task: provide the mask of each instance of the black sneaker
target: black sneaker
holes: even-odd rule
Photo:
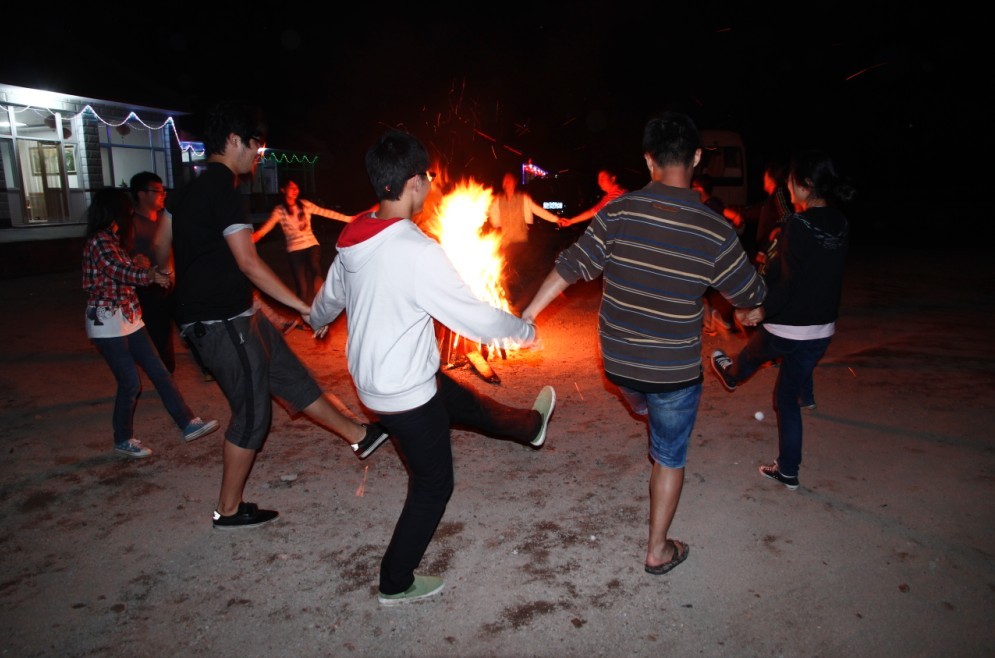
[[[235,515],[222,516],[215,510],[213,514],[213,527],[222,530],[257,527],[267,523],[277,518],[279,513],[273,510],[260,510],[256,504],[241,502]]]
[[[733,363],[732,359],[726,355],[723,351],[717,349],[712,353],[710,361],[713,369],[726,389],[732,391],[736,389],[738,383],[727,372]]]
[[[366,432],[364,439],[360,442],[355,444],[350,445],[360,459],[365,459],[371,454],[388,438],[389,434],[382,426],[377,423],[372,423],[368,425],[364,425]]]
[[[797,476],[784,476],[779,470],[777,462],[769,465],[763,465],[758,468],[761,475],[767,478],[781,483],[790,490],[796,490],[799,486],[799,481]]]

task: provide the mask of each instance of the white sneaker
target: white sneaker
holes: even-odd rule
[[[533,447],[540,448],[544,443],[546,438],[548,422],[555,406],[556,398],[555,389],[551,386],[545,386],[540,392],[533,405],[533,409],[538,411],[542,417],[542,421],[540,430],[538,434],[530,443]]]
[[[394,606],[417,601],[433,596],[441,592],[444,586],[444,582],[440,577],[415,575],[413,584],[406,591],[396,594],[387,595],[380,592],[378,596],[379,603],[384,606]]]

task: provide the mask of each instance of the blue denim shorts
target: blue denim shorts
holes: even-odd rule
[[[619,387],[627,402],[635,413],[649,416],[649,453],[654,462],[669,468],[681,468],[685,466],[689,439],[696,420],[703,384],[700,382],[691,386],[675,391],[660,393],[644,393],[623,387]]]

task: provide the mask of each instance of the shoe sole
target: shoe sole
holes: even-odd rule
[[[414,604],[424,601],[442,592],[446,584],[442,583],[439,588],[427,593],[414,597],[387,599],[378,595],[379,604],[384,607],[391,607],[403,605]]]
[[[203,427],[192,433],[183,437],[185,442],[190,442],[209,434],[217,430],[220,424],[217,420],[213,420],[206,423]]]
[[[537,449],[543,446],[546,439],[548,424],[554,410],[556,401],[556,396],[555,389],[549,386],[551,393],[551,398],[548,412],[544,415],[540,412],[543,416],[542,427],[539,435],[534,439],[529,444]]]
[[[689,545],[679,540],[667,540],[674,548],[674,555],[670,561],[656,566],[644,565],[645,572],[654,575],[664,575],[686,560],[690,551]],[[683,547],[683,554],[679,547]]]
[[[366,458],[379,448],[389,437],[389,433],[383,433],[363,452],[356,451],[357,456],[362,460]]]
[[[146,458],[151,456],[152,452],[151,451],[144,453],[137,453],[121,450],[115,448],[114,453],[125,456],[129,458],[136,459]]]
[[[249,529],[258,528],[275,520],[280,516],[277,512],[272,517],[250,523],[238,524],[219,524],[216,522],[212,522],[213,527],[214,529],[223,531]]]

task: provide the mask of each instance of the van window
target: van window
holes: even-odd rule
[[[702,143],[702,157],[695,173],[706,173],[713,179],[714,185],[712,193],[723,201],[726,205],[747,205],[747,178],[745,150],[741,136],[737,132],[720,130],[701,130],[700,134]]]

